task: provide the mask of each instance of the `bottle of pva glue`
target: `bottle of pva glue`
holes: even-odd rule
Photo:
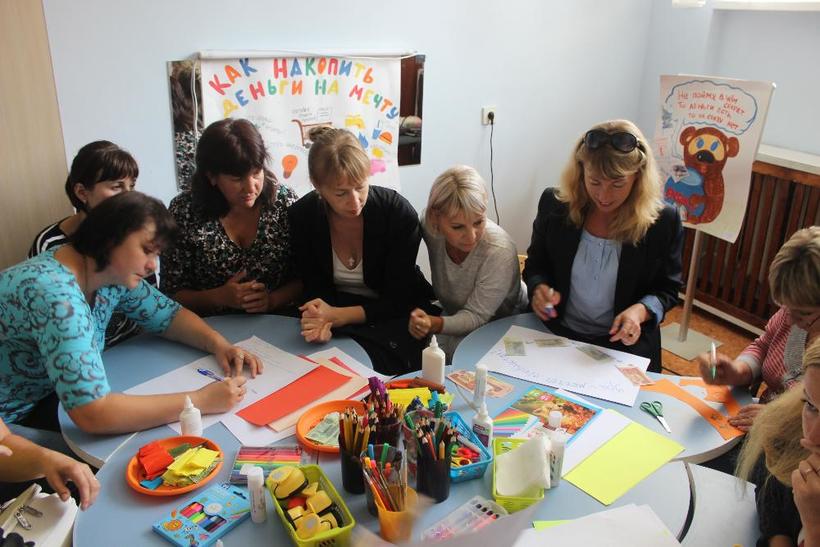
[[[492,451],[491,447],[493,434],[493,421],[488,414],[486,403],[486,401],[482,400],[478,413],[475,414],[472,421],[472,430],[483,445],[487,447]]]
[[[201,414],[200,410],[194,406],[189,396],[186,396],[184,408],[180,414],[179,419],[181,427],[181,433],[185,436],[202,436],[203,428]]]
[[[445,381],[445,373],[446,357],[444,352],[438,345],[435,335],[433,335],[429,346],[422,351],[422,377],[426,380],[439,384],[444,385]]]

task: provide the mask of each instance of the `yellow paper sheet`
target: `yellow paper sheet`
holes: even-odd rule
[[[569,521],[567,520],[542,520],[540,521],[533,521],[533,526],[536,530],[540,530],[554,527]]]
[[[611,504],[642,480],[666,463],[683,450],[683,446],[636,423],[631,423],[564,477],[568,481],[584,491],[605,505]]]
[[[211,465],[218,455],[217,451],[212,450],[202,447],[201,446],[190,460],[188,465],[192,468],[197,468],[197,474]]]
[[[182,454],[175,458],[173,462],[168,466],[168,470],[177,475],[184,474],[184,470],[186,469],[189,462],[194,456],[197,450],[196,448],[190,448]]]
[[[419,396],[426,407],[431,397],[431,393],[429,388],[409,388],[407,389],[390,389],[388,392],[390,399],[394,405],[401,405],[405,407],[409,405],[416,396]],[[449,406],[452,402],[454,393],[448,392],[440,395],[438,399]]]

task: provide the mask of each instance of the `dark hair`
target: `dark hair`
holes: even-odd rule
[[[247,120],[227,118],[213,123],[206,128],[198,143],[196,153],[196,169],[192,178],[191,189],[194,204],[209,218],[220,218],[229,212],[229,206],[220,190],[210,182],[209,177],[224,174],[241,177],[260,169],[264,170],[264,185],[259,199],[264,203],[270,203],[274,194],[274,188],[277,183],[276,177],[265,165],[269,157],[261,135],[253,123]]]
[[[135,191],[118,194],[107,199],[91,210],[75,232],[70,237],[70,241],[76,250],[83,255],[93,258],[97,265],[97,271],[101,271],[109,265],[111,252],[131,234],[141,229],[149,222],[155,223],[155,235],[154,242],[161,250],[174,241],[177,233],[176,222],[163,203],[157,199]]]
[[[136,180],[139,174],[139,169],[136,161],[130,153],[109,141],[101,140],[89,143],[82,147],[72,161],[71,168],[65,183],[65,191],[73,206],[79,211],[88,211],[86,204],[79,199],[75,193],[74,187],[78,182],[90,191],[98,182],[130,178]]]

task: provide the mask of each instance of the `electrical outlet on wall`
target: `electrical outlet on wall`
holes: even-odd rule
[[[482,125],[489,125],[491,122],[490,118],[492,117],[494,122],[496,115],[496,106],[483,106],[482,109]]]

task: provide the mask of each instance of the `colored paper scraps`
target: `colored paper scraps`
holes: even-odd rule
[[[174,456],[162,447],[156,440],[140,448],[137,456],[137,460],[140,466],[140,470],[144,473],[146,480],[151,480],[163,474],[167,468],[174,460]]]
[[[718,411],[690,392],[667,379],[662,379],[651,385],[641,387],[642,390],[660,393],[673,397],[687,404],[697,412],[727,441],[744,434],[742,431],[729,424],[728,418]]]
[[[162,476],[163,483],[170,486],[181,487],[196,483],[208,476],[218,462],[218,458],[219,452],[203,447],[198,447],[189,449],[174,459]]]
[[[611,504],[640,482],[684,450],[682,445],[643,426],[633,422],[628,425],[611,439],[564,476],[566,480],[587,493],[605,505]]]
[[[730,386],[724,385],[707,385],[702,378],[681,378],[679,382],[680,386],[697,386],[705,389],[706,393],[705,400],[715,402],[722,403],[725,407],[730,417],[736,416],[741,407],[732,393]]]
[[[388,389],[387,391],[390,401],[395,405],[400,405],[406,409],[414,399],[418,396],[425,407],[429,406],[429,402],[432,398],[432,394],[429,388]],[[453,401],[454,395],[452,392],[447,392],[438,396],[438,400],[445,404],[449,407]]]

